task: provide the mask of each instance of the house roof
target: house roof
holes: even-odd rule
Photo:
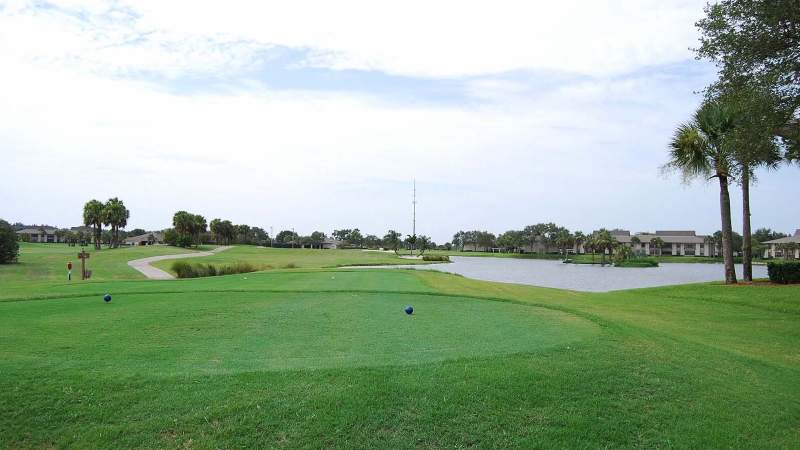
[[[625,236],[615,235],[618,241],[624,243],[630,243],[634,236],[638,238],[641,243],[648,243],[655,238],[659,238],[666,244],[703,244],[705,241],[705,236],[696,235],[695,231],[657,231],[655,234],[651,233],[638,233],[633,236]]]
[[[134,243],[145,242],[149,241],[149,237],[152,235],[155,241],[160,242],[158,241],[163,241],[163,234],[159,232],[154,232],[150,233],[146,233],[141,235],[129,237],[124,239],[123,242],[128,243]]]
[[[26,229],[18,230],[17,233],[20,234],[41,234],[41,232],[42,228],[24,228]],[[43,227],[43,230],[44,228],[46,234],[54,234],[57,230],[56,228],[48,227]]]
[[[800,243],[800,229],[796,229],[793,236],[786,237],[768,241],[763,242],[766,244],[773,244],[796,243]]]

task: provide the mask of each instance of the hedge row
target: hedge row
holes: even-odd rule
[[[768,270],[768,275],[771,282],[783,284],[796,283],[800,283],[800,261],[771,261],[767,264]]]
[[[422,259],[424,260],[422,261],[443,262],[450,262],[449,256],[447,255],[423,255]]]
[[[172,269],[176,274],[178,278],[192,278],[227,275],[242,273],[256,272],[257,268],[250,264],[245,262],[237,262],[227,265],[218,267],[210,264],[197,263],[193,264],[183,261],[177,261],[172,264]]]
[[[637,259],[629,259],[622,261],[616,262],[614,265],[617,267],[658,267],[659,265],[658,261],[654,259],[648,258],[639,258]]]

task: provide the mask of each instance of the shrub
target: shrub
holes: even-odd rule
[[[233,274],[254,272],[258,270],[252,264],[245,262],[235,262],[230,265],[220,267],[216,272],[216,275],[229,275]]]
[[[0,219],[0,264],[3,264],[13,262],[17,260],[19,250],[18,237],[16,233],[8,222]]]
[[[198,276],[197,272],[195,271],[194,266],[187,262],[183,261],[174,261],[171,267],[176,274],[178,278],[194,278]]]
[[[218,267],[210,264],[197,263],[193,264],[183,261],[177,261],[172,264],[172,269],[176,274],[178,278],[191,278],[217,276],[254,272],[259,269],[249,263],[243,262],[235,262],[229,265],[222,266]]]
[[[783,284],[800,283],[800,261],[783,261],[781,262],[773,261],[768,262],[768,275],[771,282]]]
[[[628,259],[623,261],[619,261],[615,263],[615,267],[658,267],[659,265],[658,261],[654,259],[648,258],[640,258],[638,259]]]
[[[179,235],[176,239],[175,246],[186,248],[191,247],[193,243],[192,240],[191,236],[187,235]]]
[[[449,256],[447,255],[423,255],[422,260],[425,261],[446,262],[450,262]]]
[[[282,267],[288,269],[292,269],[297,268],[297,265],[294,263],[289,263]]]

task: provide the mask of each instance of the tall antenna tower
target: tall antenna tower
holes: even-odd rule
[[[416,194],[415,179],[413,179],[412,184],[413,182],[412,201],[412,236],[416,236],[415,226],[416,224]]]
[[[412,186],[413,184],[412,193],[412,239],[413,239],[411,247],[411,254],[413,255],[415,250],[416,228],[416,190],[415,179],[412,179]]]

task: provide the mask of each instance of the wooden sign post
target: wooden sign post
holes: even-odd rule
[[[86,261],[90,256],[91,255],[83,250],[78,254],[78,258],[81,260],[82,280],[86,280]]]

